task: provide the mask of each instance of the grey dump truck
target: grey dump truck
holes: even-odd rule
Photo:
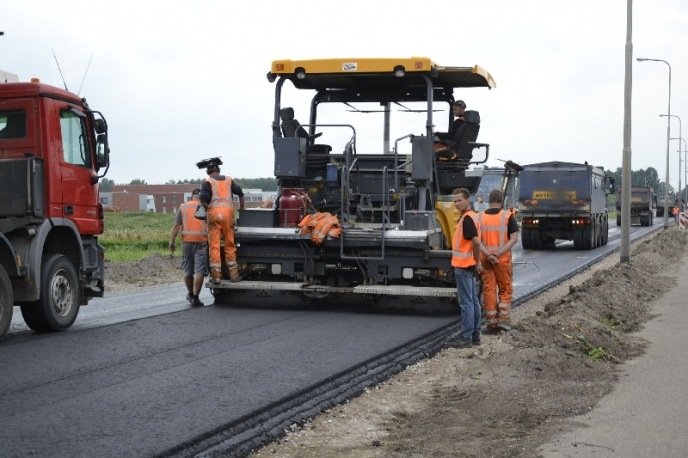
[[[524,249],[553,248],[556,239],[572,240],[575,249],[587,250],[606,245],[608,240],[608,224],[607,195],[615,191],[613,178],[606,176],[603,169],[592,165],[556,161],[526,165],[520,174],[519,201],[522,224],[521,240]]]
[[[631,189],[630,210],[631,224],[638,224],[642,226],[652,226],[653,222],[656,205],[656,198],[650,186],[632,186]],[[621,189],[617,194],[616,205],[617,213],[616,222],[617,226],[621,226]]]

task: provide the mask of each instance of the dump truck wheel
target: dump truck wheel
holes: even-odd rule
[[[71,261],[66,256],[54,254],[50,256],[43,265],[41,284],[41,297],[38,301],[21,306],[22,315],[27,325],[32,329],[39,332],[56,331],[67,329],[75,322],[79,309],[79,284],[76,270]]]
[[[0,264],[0,338],[6,334],[11,323],[13,312],[14,303],[13,292],[10,279],[4,267]]]
[[[523,228],[522,231],[521,236],[521,240],[523,249],[530,249],[532,248],[531,239],[531,232],[532,230],[528,228]]]

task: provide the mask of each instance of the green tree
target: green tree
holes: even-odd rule
[[[147,184],[145,180],[137,178],[136,178],[132,180],[131,179],[130,185],[145,185]]]
[[[99,190],[102,192],[108,192],[110,191],[112,186],[116,183],[112,180],[107,178],[102,178],[100,181]]]

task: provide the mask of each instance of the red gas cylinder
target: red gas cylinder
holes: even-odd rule
[[[307,208],[307,194],[303,188],[284,188],[278,202],[278,206],[279,210],[278,215],[278,223],[279,227],[296,227],[303,217],[305,216]]]

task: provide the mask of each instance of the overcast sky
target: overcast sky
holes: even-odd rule
[[[150,184],[204,176],[194,165],[199,159],[219,155],[225,162],[224,172],[239,178],[273,176],[271,127],[274,87],[265,77],[273,60],[337,57],[395,57],[426,56],[442,66],[482,66],[492,74],[498,86],[493,90],[475,89],[454,92],[472,109],[479,110],[482,122],[479,141],[491,144],[491,166],[499,166],[499,159],[510,159],[522,164],[554,160],[591,163],[613,169],[622,166],[624,63],[627,1],[621,0],[581,0],[573,2],[544,0],[420,1],[320,0],[239,2],[158,0],[102,2],[24,0],[0,3],[0,68],[19,75],[21,81],[36,77],[47,83],[63,86],[51,50],[55,51],[69,89],[86,97],[92,108],[101,111],[109,122],[112,162],[108,177],[122,184],[139,177]],[[671,112],[687,124],[682,135],[688,138],[688,0],[635,0],[633,34],[634,56],[667,60],[672,66]],[[668,97],[668,66],[661,62],[633,62],[632,169],[655,167],[664,179],[666,156],[666,117]],[[670,183],[678,186],[678,141],[670,142]],[[672,137],[679,137],[679,122],[671,119]],[[306,113],[297,116],[305,123]],[[89,71],[83,76],[92,55]]]

